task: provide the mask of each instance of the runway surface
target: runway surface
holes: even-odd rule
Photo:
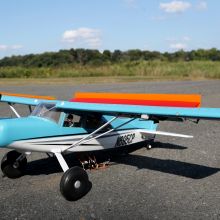
[[[50,159],[44,154],[33,153],[28,159],[27,174],[19,179],[10,179],[0,176],[0,219],[220,219],[220,121],[200,121],[198,125],[189,121],[185,123],[169,122],[161,123],[159,130],[194,135],[193,139],[157,136],[153,149],[149,150],[142,148],[128,155],[124,155],[116,159],[115,163],[105,170],[93,171],[88,172],[92,187],[89,193],[81,199],[75,202],[68,202],[61,195],[59,189],[60,180],[63,173],[56,160]],[[117,84],[98,84],[74,86],[59,85],[55,86],[49,85],[1,86],[0,91],[22,93],[27,93],[39,95],[53,95],[60,99],[69,99],[75,91],[129,92],[134,93],[200,93],[203,97],[201,106],[220,107],[220,81],[184,82],[152,82]],[[0,116],[11,116],[6,105],[0,103]],[[3,149],[0,153],[0,159],[8,151]]]

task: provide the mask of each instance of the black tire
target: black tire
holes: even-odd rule
[[[151,140],[146,142],[146,146],[145,146],[147,150],[149,150],[153,148],[154,146],[154,139]]]
[[[89,183],[88,176],[85,170],[80,167],[76,166],[75,166],[66,171],[63,175],[60,182],[60,189],[61,193],[66,199],[70,201],[74,201],[79,199],[83,197],[89,190]]]
[[[152,149],[152,145],[151,144],[147,144],[146,147],[147,151],[148,150]]]
[[[22,154],[14,150],[9,152],[3,157],[3,158],[1,162],[1,169],[5,176],[6,176],[13,179],[21,177],[24,173],[27,163],[27,159],[26,157],[24,158],[20,161],[16,162],[16,166],[15,167],[15,162],[17,158]]]

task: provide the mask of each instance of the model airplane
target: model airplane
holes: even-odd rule
[[[43,152],[55,155],[64,173],[60,182],[60,190],[63,196],[68,200],[76,200],[87,194],[89,181],[86,171],[82,168],[77,166],[70,168],[67,164],[63,155],[67,153],[80,152],[82,153],[96,151],[116,149],[127,147],[143,143],[147,145],[153,141],[156,135],[164,135],[187,138],[192,138],[192,136],[188,135],[157,131],[157,128],[160,121],[169,120],[182,122],[188,119],[197,121],[201,119],[220,120],[220,108],[200,108],[201,98],[199,95],[179,95],[157,94],[125,94],[103,93],[77,93],[73,99],[69,101],[54,100],[50,97],[34,97],[32,96],[0,93],[0,101],[7,103],[18,118],[0,119],[0,148],[6,148],[13,149],[4,156],[1,163],[1,168],[4,175],[10,178],[17,178],[23,175],[27,162],[26,157],[33,152]],[[27,117],[20,117],[13,104],[17,103],[29,106],[31,114]],[[36,106],[33,112],[31,106]]]

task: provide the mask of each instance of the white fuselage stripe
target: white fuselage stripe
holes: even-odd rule
[[[129,130],[124,130],[112,132],[111,134],[103,136],[97,139],[93,139],[85,144],[75,146],[67,150],[72,152],[89,151],[93,151],[98,150],[109,149],[117,147],[125,146],[133,144],[154,138],[154,135],[149,134],[144,136],[136,129]],[[40,138],[16,141],[9,145],[9,148],[18,149],[16,150],[25,151],[50,152],[52,152],[57,149],[61,150],[61,151],[65,150],[68,145],[70,146],[84,137],[88,134],[82,134],[80,135],[62,136],[54,137]]]

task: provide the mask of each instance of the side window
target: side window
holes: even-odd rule
[[[80,127],[86,129],[96,130],[97,129],[106,123],[108,121],[101,115],[103,114],[93,113],[80,114],[73,112],[68,112],[65,117],[63,125],[63,127]],[[109,124],[100,131],[101,132],[107,131],[113,128],[112,127],[110,124]]]
[[[73,114],[69,113],[71,114],[66,114],[66,115],[63,125],[65,127],[82,127],[82,116],[75,114]]]
[[[96,128],[100,127],[101,123],[100,122],[101,117],[97,115],[87,115],[86,122],[85,128],[86,127],[88,129],[98,129]]]
[[[103,125],[107,122],[102,116],[101,114],[96,114],[92,115],[87,115],[86,119],[85,128],[90,129],[97,129]],[[110,124],[109,124],[100,131],[101,132],[110,130],[112,128]]]

